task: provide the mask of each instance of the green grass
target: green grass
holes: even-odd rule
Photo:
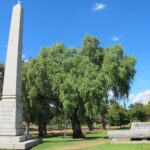
[[[131,145],[127,144],[102,144],[97,146],[96,146],[83,149],[81,150],[150,150],[150,144],[133,144],[135,145],[131,144],[133,145],[129,144]]]
[[[77,142],[81,142],[79,141],[75,141],[70,138],[67,138],[65,139],[61,136],[57,136],[59,137],[48,137],[44,138],[42,144],[39,145],[31,149],[36,150],[43,150],[50,149],[63,146],[68,146],[73,144]]]
[[[72,137],[70,136],[66,136],[68,137],[64,138],[63,135],[56,135],[48,136],[44,138],[43,139],[43,143],[32,148],[32,150],[46,150],[50,149],[59,148],[59,147],[61,148],[62,146],[65,147],[73,145],[77,145],[83,142],[88,142],[86,143],[92,142],[99,139],[103,139],[103,138],[107,137],[107,132],[105,131],[101,131],[103,132],[99,132],[86,134],[84,139],[72,139]]]
[[[85,150],[150,150],[150,144],[110,144],[110,140],[107,137],[107,131],[100,131],[98,132],[94,132],[86,134],[84,139],[72,139],[71,136],[68,136],[68,137],[64,139],[63,135],[54,135],[48,136],[43,139],[43,143],[39,145],[35,146],[37,147],[32,148],[32,150],[60,150],[68,148],[67,149],[69,150],[69,148],[72,149],[70,148]]]

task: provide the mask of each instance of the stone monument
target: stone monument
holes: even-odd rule
[[[140,141],[142,142],[149,141],[150,137],[150,122],[132,122],[131,125],[131,129],[129,130],[120,130],[112,131],[108,131],[108,137],[112,140],[111,143],[128,143],[128,141]]]
[[[21,76],[22,54],[22,47],[23,25],[23,10],[20,1],[18,1],[18,5],[17,3],[13,8],[13,10],[11,24],[9,36],[8,47],[6,61],[4,79],[2,98],[0,102],[0,149],[28,149],[28,148],[37,144],[41,142],[41,140],[37,139],[31,139],[31,137],[26,135],[24,135],[24,132],[22,124],[23,118],[23,106],[21,96]]]

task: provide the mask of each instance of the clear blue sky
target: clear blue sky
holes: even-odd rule
[[[113,45],[119,43],[124,47],[126,54],[132,55],[136,57],[138,62],[136,67],[137,71],[133,85],[131,91],[133,101],[135,102],[139,101],[146,102],[146,98],[150,96],[150,27],[150,0],[22,0],[22,5],[24,9],[24,42],[23,52],[25,59],[38,55],[40,48],[50,46],[57,42],[62,41],[67,45],[65,46],[77,47],[81,46],[81,41],[83,37],[87,34],[96,35],[101,41],[101,45],[105,47]],[[5,61],[8,38],[9,29],[12,10],[13,5],[17,4],[17,0],[0,0],[0,61],[4,62]]]

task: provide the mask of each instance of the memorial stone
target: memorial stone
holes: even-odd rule
[[[5,68],[4,79],[2,98],[0,102],[0,149],[27,149],[41,142],[41,140],[39,139],[33,139],[29,136],[28,135],[24,135],[23,124],[22,126],[23,118],[23,106],[21,96],[21,77],[22,55],[22,48],[23,26],[23,9],[19,0],[18,4],[13,7],[13,10],[11,23],[9,37],[7,53]]]

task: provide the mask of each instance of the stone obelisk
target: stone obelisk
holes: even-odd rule
[[[18,4],[13,7],[13,10],[11,23],[9,37],[7,53],[5,69],[4,80],[2,97],[2,101],[0,101],[0,149],[25,149],[30,147],[41,142],[40,140],[36,139],[32,140],[29,136],[25,135],[24,134],[23,125],[22,127],[23,115],[23,106],[21,96],[21,77],[22,55],[22,48],[23,26],[23,10],[19,0]]]
[[[8,47],[6,61],[4,78],[3,91],[2,96],[2,100],[0,104],[1,105],[0,114],[0,135],[21,135],[23,134],[22,121],[22,110],[21,89],[21,74],[22,54],[22,45],[23,25],[23,10],[19,2],[18,4],[14,6],[13,11],[9,36]]]

